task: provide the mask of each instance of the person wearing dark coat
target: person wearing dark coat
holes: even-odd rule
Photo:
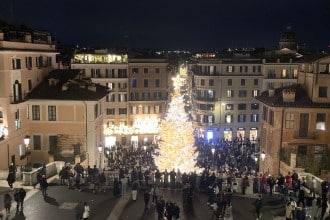
[[[115,197],[120,197],[120,184],[118,178],[115,178],[114,180],[114,184],[113,193]]]
[[[42,192],[42,194],[44,197],[48,195],[47,194],[46,191],[48,187],[48,183],[45,175],[42,175],[42,176],[39,183],[40,184],[40,188]]]
[[[165,209],[165,202],[163,198],[164,197],[159,197],[161,198],[157,201],[156,206],[157,211],[158,215],[158,220],[163,220],[164,213]]]
[[[255,200],[254,204],[257,217],[257,220],[260,218],[261,210],[261,209],[263,205],[262,198],[260,194],[256,200]]]
[[[24,202],[26,196],[26,192],[24,188],[20,188],[19,191],[19,201],[21,209],[22,213],[23,212]]]
[[[9,186],[11,190],[14,190],[13,185],[13,184],[16,180],[16,174],[17,170],[15,165],[12,162],[8,169],[8,173],[7,180]]]
[[[148,204],[150,200],[150,195],[148,191],[146,189],[144,192],[144,200],[145,206],[144,211],[146,212],[148,209]]]

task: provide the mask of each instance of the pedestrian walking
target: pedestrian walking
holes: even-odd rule
[[[9,186],[11,190],[14,190],[13,185],[16,180],[16,175],[17,169],[16,167],[12,162],[8,169],[8,173],[7,180]]]
[[[49,184],[48,183],[45,175],[42,175],[41,180],[40,178],[40,182],[39,185],[40,183],[40,188],[42,192],[42,194],[44,197],[48,195],[47,194],[46,192]]]
[[[11,205],[12,201],[12,198],[9,193],[6,193],[4,196],[4,205],[7,216],[8,215],[10,214]]]
[[[263,205],[261,194],[260,196],[259,194],[257,198],[254,202],[255,210],[256,212],[257,220],[261,219],[261,209]]]
[[[83,218],[85,220],[89,219],[90,213],[90,208],[88,204],[86,203],[88,202],[84,202],[84,205]]]

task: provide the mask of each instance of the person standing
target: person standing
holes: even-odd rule
[[[328,205],[327,204],[327,198],[322,198],[321,209],[321,219],[323,219],[325,215]]]
[[[165,199],[164,201],[163,197],[159,197],[161,198],[157,201],[156,206],[157,211],[158,215],[158,220],[163,220],[164,213],[165,209]]]
[[[89,219],[90,212],[90,208],[88,204],[86,203],[88,202],[84,202],[84,205],[83,218],[85,220]]]
[[[246,188],[249,186],[249,180],[247,176],[244,176],[242,179],[242,186],[241,184],[242,188],[242,194],[245,195]]]
[[[261,209],[263,205],[262,199],[261,195],[258,195],[258,196],[254,203],[256,213],[257,217],[257,220],[260,218],[261,218]]]
[[[118,178],[117,177],[114,179],[114,183],[113,192],[114,196],[118,198],[119,196],[120,198],[120,186]]]
[[[40,180],[40,188],[42,192],[42,195],[45,197],[47,195],[46,191],[48,187],[48,183],[45,175],[42,175],[41,179]]]
[[[13,185],[13,184],[16,180],[16,175],[17,169],[16,167],[12,162],[8,169],[8,174],[7,181],[9,186],[11,190],[14,190]]]
[[[139,188],[139,184],[138,180],[135,180],[132,185],[132,197],[133,201],[136,201],[138,189]]]
[[[26,196],[26,192],[25,189],[21,188],[20,187],[19,194],[19,201],[21,209],[21,212],[23,212],[24,202]]]
[[[6,193],[4,196],[4,205],[7,216],[8,215],[10,214],[11,205],[12,201],[12,198],[9,193]]]
[[[84,203],[81,201],[80,201],[75,208],[76,218],[76,220],[82,220],[83,216],[84,208]]]
[[[14,201],[16,202],[16,213],[20,212],[19,211],[20,203],[20,199],[19,190],[16,190],[13,197],[14,197]]]
[[[147,190],[147,188],[144,192],[144,201],[145,205],[144,209],[145,213],[148,209],[148,204],[150,200],[150,195]]]
[[[293,210],[296,208],[290,203],[292,202],[287,202],[286,207],[285,214],[286,220],[293,220]]]
[[[126,193],[127,189],[127,182],[128,182],[126,177],[125,176],[120,179],[121,183],[121,194],[123,197]]]
[[[104,172],[102,172],[99,178],[100,186],[100,191],[106,192],[106,177]]]

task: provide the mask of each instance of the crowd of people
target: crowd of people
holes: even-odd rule
[[[303,211],[305,216],[314,216],[321,217],[325,216],[329,183],[324,181],[321,195],[317,195],[316,190],[315,179],[307,194],[306,180],[298,176],[296,172],[275,176],[268,173],[258,173],[258,165],[254,159],[258,150],[255,141],[243,140],[238,138],[231,141],[222,140],[216,143],[206,143],[201,140],[196,141],[197,149],[199,153],[197,160],[197,166],[204,169],[202,173],[182,173],[178,170],[169,170],[159,171],[153,161],[156,151],[156,145],[150,144],[147,148],[118,146],[108,154],[108,166],[103,169],[89,166],[85,168],[79,163],[72,165],[66,164],[59,173],[60,185],[66,185],[68,189],[74,189],[78,191],[90,190],[94,193],[101,193],[106,191],[111,182],[113,194],[117,197],[124,196],[130,187],[133,201],[137,201],[137,196],[142,193],[145,206],[145,211],[152,210],[156,211],[159,219],[167,218],[169,220],[178,219],[180,215],[180,206],[187,211],[193,207],[193,194],[197,191],[207,194],[208,198],[207,203],[217,219],[223,219],[227,214],[227,210],[231,208],[233,195],[239,191],[244,195],[252,183],[252,192],[257,195],[254,204],[257,218],[259,218],[263,204],[263,195],[268,194],[272,196],[274,192],[281,195],[286,208],[286,219],[298,218]],[[172,201],[166,199],[160,192],[160,188],[165,189],[179,190],[183,193],[181,206]],[[46,166],[42,166],[38,171],[38,180],[43,196],[47,196]],[[12,188],[13,176],[16,171],[14,167],[9,167],[8,185]],[[317,210],[312,213],[312,206],[313,200],[316,204]],[[108,171],[114,173],[111,179],[108,175]],[[23,209],[23,201],[17,207]],[[8,205],[9,199],[6,195],[6,200]],[[10,207],[5,209],[10,211]],[[236,181],[239,177],[240,182]]]

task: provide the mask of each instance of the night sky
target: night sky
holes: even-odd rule
[[[0,18],[9,23],[22,24],[30,27],[49,31],[60,43],[84,46],[111,47],[150,48],[169,50],[215,50],[238,47],[266,47],[272,49],[276,47],[281,35],[287,25],[291,25],[299,43],[304,43],[311,48],[326,48],[330,43],[330,0],[189,0],[104,0],[35,0],[31,1],[23,0],[1,0],[0,13]]]

